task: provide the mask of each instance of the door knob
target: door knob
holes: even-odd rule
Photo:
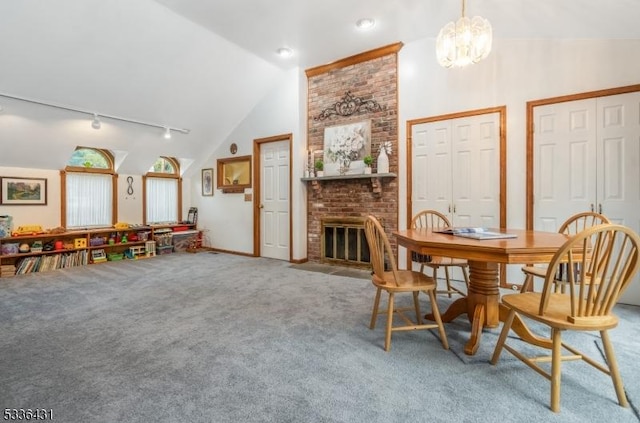
[[[262,204],[260,204],[259,208],[262,209],[264,208],[264,205]]]

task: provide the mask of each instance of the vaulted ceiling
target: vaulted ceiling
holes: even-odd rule
[[[423,38],[435,38],[443,25],[460,17],[463,0],[326,0],[313,2],[297,0],[155,0],[170,9],[266,60],[285,68],[298,65],[304,68],[316,66],[398,41],[408,42]],[[636,0],[494,0],[466,0],[466,16],[482,15],[492,23],[495,38],[560,38],[581,39],[585,38],[630,39],[640,38],[640,3]],[[357,30],[354,24],[359,18],[374,18],[377,25],[370,31]],[[295,54],[291,59],[281,60],[275,52],[281,46],[292,48]]]
[[[89,116],[0,96],[0,166],[60,169],[76,145],[106,147],[125,157],[120,173],[143,174],[158,155],[170,155],[195,161],[207,156],[287,73],[323,64],[398,41],[407,43],[422,38],[434,38],[442,25],[459,17],[462,3],[457,0],[330,0],[315,2],[299,0],[57,0],[0,1],[0,94],[8,94],[90,111],[192,130],[189,135],[175,134],[171,141],[162,140],[162,130],[105,119],[101,131],[91,130]],[[482,15],[492,22],[495,38],[640,38],[640,2],[636,0],[617,0],[609,2],[598,0],[467,0],[467,15]],[[358,18],[375,18],[376,26],[368,32],[356,30],[354,24]],[[294,49],[294,55],[285,61],[274,53],[282,45]]]

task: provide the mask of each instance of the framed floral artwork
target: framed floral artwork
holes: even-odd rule
[[[207,169],[202,169],[202,196],[213,196],[213,171],[212,167]]]
[[[347,175],[360,174],[364,173],[365,164],[363,158],[371,153],[371,121],[365,121],[336,126],[326,127],[324,131],[324,176],[339,175]]]
[[[4,205],[47,205],[47,179],[41,178],[2,177],[0,186],[1,196],[0,204]]]

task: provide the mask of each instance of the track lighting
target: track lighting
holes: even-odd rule
[[[95,112],[93,115],[93,120],[91,125],[93,129],[99,130],[101,127],[101,123],[97,114]]]
[[[131,119],[84,110],[73,107],[57,104],[50,103],[43,101],[31,99],[4,93],[0,93],[0,97],[4,97],[36,104],[85,114],[92,115],[93,119],[91,125],[96,130],[101,128],[101,122],[99,118],[117,120],[152,127],[165,129],[164,137],[168,139],[171,138],[171,130],[185,134],[189,134],[191,130],[187,129],[179,128]],[[1,106],[0,111],[2,111]]]

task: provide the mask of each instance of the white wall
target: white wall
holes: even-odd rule
[[[478,64],[461,69],[444,69],[438,65],[435,56],[435,43],[432,38],[405,44],[399,54],[400,144],[400,198],[406,198],[406,121],[414,119],[489,107],[507,105],[507,225],[511,227],[524,227],[526,218],[525,173],[526,153],[526,101],[636,84],[640,83],[640,40],[510,40],[496,39],[490,56]],[[406,202],[400,201],[399,227],[406,227]]]
[[[118,185],[118,221],[123,222],[141,224],[143,221],[143,200],[142,179],[142,175],[127,175],[119,174]],[[128,176],[132,178],[132,182],[131,187],[134,193],[130,194],[128,192],[129,185],[127,181]]]
[[[292,133],[292,181],[293,255],[294,259],[306,256],[306,188],[300,180],[303,173],[304,154],[306,147],[306,136],[301,127],[300,86],[300,71],[296,69],[286,72],[279,82],[235,128],[212,154],[204,161],[203,168],[213,168],[217,173],[216,164],[217,159],[231,157],[229,147],[233,142],[239,147],[235,156],[252,155],[254,139]],[[201,192],[201,181],[194,176],[191,186],[192,204],[198,208],[198,227],[205,230],[205,245],[225,250],[249,254],[253,254],[253,202],[244,200],[244,194],[224,193],[216,187],[213,197],[202,197]]]
[[[9,205],[0,205],[0,215],[7,215],[12,216],[14,231],[18,226],[33,225],[40,225],[44,229],[50,229],[60,226],[61,219],[60,186],[60,172],[56,170],[31,169],[12,167],[0,167],[0,177],[22,177],[43,178],[47,179],[47,205],[31,205],[27,206]]]
[[[59,170],[50,170],[10,167],[0,167],[0,177],[24,177],[43,178],[47,179],[47,205],[42,206],[38,205],[23,206],[13,205],[0,205],[0,215],[7,215],[12,216],[14,229],[24,225],[39,225],[46,230],[61,226],[61,178]],[[119,174],[117,191],[118,201],[118,221],[133,224],[142,224],[143,218],[142,175],[128,175]],[[191,201],[190,187],[193,181],[189,178],[183,178],[183,207],[182,214],[183,220],[187,218],[187,214]],[[127,180],[129,176],[133,177],[133,194],[129,195],[127,191],[128,185]]]

